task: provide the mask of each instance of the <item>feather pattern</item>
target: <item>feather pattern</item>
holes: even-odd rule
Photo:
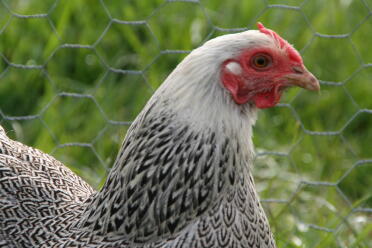
[[[225,247],[276,247],[267,219],[259,202],[251,172],[253,159],[252,128],[256,119],[256,108],[249,104],[237,106],[220,83],[219,67],[223,61],[252,46],[275,43],[268,36],[254,31],[220,37],[210,41],[194,51],[175,69],[150,100],[129,129],[114,165],[102,189],[98,193],[60,162],[38,150],[9,139],[5,134],[4,130],[0,129],[0,247],[149,247],[190,248]]]

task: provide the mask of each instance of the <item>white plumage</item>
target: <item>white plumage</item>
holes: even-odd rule
[[[0,247],[177,247],[182,248],[229,247],[276,247],[266,218],[258,199],[251,173],[254,153],[251,137],[257,109],[254,102],[268,102],[262,92],[278,95],[281,87],[270,85],[267,90],[257,89],[258,100],[247,100],[245,104],[236,103],[241,94],[254,95],[253,91],[248,92],[245,84],[250,81],[245,62],[239,59],[244,52],[259,48],[269,48],[281,56],[286,56],[286,48],[273,36],[261,31],[252,30],[241,33],[222,36],[209,41],[189,54],[176,68],[159,88],[130,127],[114,165],[103,188],[98,192],[93,191],[86,183],[53,158],[37,150],[11,140],[0,130]],[[305,83],[317,88],[313,76],[305,71],[307,79],[287,82],[306,87]],[[229,77],[224,78],[224,66],[233,76],[231,82]],[[234,82],[239,91],[235,93]],[[265,79],[269,84],[274,82]]]

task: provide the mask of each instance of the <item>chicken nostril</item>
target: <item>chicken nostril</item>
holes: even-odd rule
[[[301,68],[296,66],[292,68],[294,69],[293,70],[295,73],[302,74],[304,73],[304,70]]]

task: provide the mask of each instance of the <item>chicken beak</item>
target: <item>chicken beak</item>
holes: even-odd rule
[[[294,73],[288,74],[283,78],[286,80],[288,86],[297,86],[312,91],[319,91],[320,87],[319,82],[316,77],[303,66],[302,67],[296,66],[293,69]]]

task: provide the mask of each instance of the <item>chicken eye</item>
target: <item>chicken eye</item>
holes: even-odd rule
[[[270,57],[266,55],[262,54],[258,54],[260,55],[255,55],[252,59],[252,66],[256,69],[264,69],[268,67],[271,63],[272,62]]]

